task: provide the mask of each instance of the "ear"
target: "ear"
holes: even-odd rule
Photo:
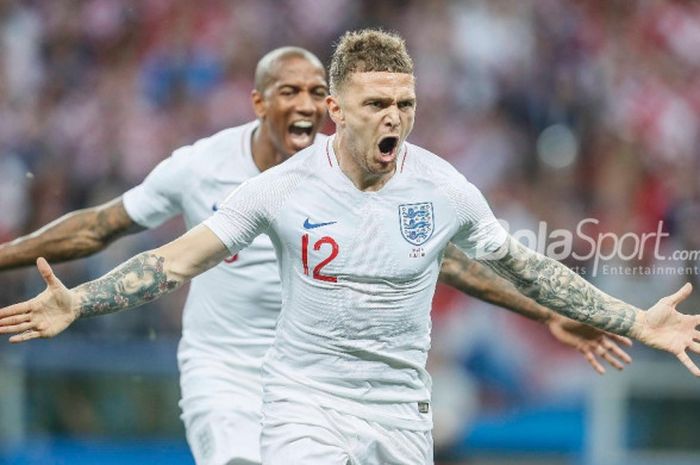
[[[254,89],[251,93],[251,99],[254,111],[258,119],[262,119],[265,117],[267,108],[265,102],[263,94],[258,91],[259,90]]]
[[[333,95],[328,95],[326,98],[326,103],[328,111],[330,117],[337,126],[342,126],[344,123],[344,116],[340,104],[338,97]]]

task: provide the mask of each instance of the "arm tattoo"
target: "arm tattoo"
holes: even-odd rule
[[[511,237],[494,256],[501,258],[486,258],[479,261],[514,284],[519,290],[539,303],[565,316],[604,330],[623,335],[630,335],[636,316],[636,308],[610,296],[599,290],[562,264],[526,248]]]
[[[71,212],[33,232],[7,243],[0,244],[0,270],[10,269],[33,264],[38,256],[42,256],[53,262],[62,262],[90,255],[103,249],[111,242],[124,235],[134,233],[143,229],[130,218],[124,207],[120,198],[100,206]]]
[[[164,258],[147,252],[134,257],[101,278],[84,284],[75,289],[80,299],[79,312],[80,318],[102,315],[134,307],[153,300],[175,289],[182,283],[176,280],[169,279],[164,269]]]
[[[551,317],[552,312],[521,293],[508,281],[495,273],[491,269],[476,261],[469,258],[452,244],[448,244],[445,253],[440,272],[440,281],[464,293],[515,312],[530,319],[541,322],[546,321]]]

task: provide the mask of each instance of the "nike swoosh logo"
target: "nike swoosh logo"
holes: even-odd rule
[[[212,210],[215,212],[218,211],[219,207],[219,204],[218,203],[214,203],[212,206]]]
[[[337,223],[337,221],[328,222],[320,223],[310,223],[308,218],[307,217],[303,225],[304,229],[314,229],[325,226],[331,225]]]

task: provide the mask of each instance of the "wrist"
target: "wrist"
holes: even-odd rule
[[[629,337],[636,339],[643,342],[645,337],[648,326],[647,316],[645,311],[639,309],[635,309],[635,318],[634,322],[630,328]]]
[[[72,316],[72,320],[74,321],[82,317],[82,300],[79,295],[74,289],[69,289],[70,297],[70,315]]]
[[[563,317],[557,313],[551,310],[544,307],[540,307],[538,313],[538,320],[543,324],[547,326],[562,321]]]

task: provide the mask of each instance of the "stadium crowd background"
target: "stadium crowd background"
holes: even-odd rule
[[[134,185],[175,148],[226,127],[238,125],[253,118],[249,97],[255,63],[266,52],[285,43],[307,47],[327,62],[333,42],[346,29],[375,25],[402,33],[416,62],[418,104],[417,123],[410,140],[446,157],[486,194],[497,216],[508,221],[512,230],[537,230],[544,220],[549,232],[560,227],[574,232],[580,219],[595,218],[599,223],[587,233],[654,233],[660,220],[670,237],[661,242],[661,251],[700,250],[700,4],[691,1],[429,0],[414,1],[298,0],[139,0],[0,0],[0,241],[32,231],[67,212],[109,200]],[[464,425],[478,410],[504,411],[544,399],[580,397],[595,376],[578,355],[558,345],[540,326],[440,287],[435,306],[433,370],[467,391],[449,390],[441,395],[459,397],[463,414],[457,421]],[[124,342],[178,337],[183,296],[181,292],[138,311],[82,322],[70,330],[73,337]],[[600,272],[587,278],[619,297],[644,308],[688,280],[699,286],[698,272],[676,274],[660,268],[648,275],[622,276]],[[69,285],[97,276],[132,254],[161,243],[181,232],[181,223],[172,222],[162,229],[122,240],[97,256],[57,267],[57,274]],[[65,396],[65,412],[39,428],[39,432],[74,434],[99,432],[110,419],[88,411],[89,420],[77,420],[81,396]],[[0,306],[36,293],[43,286],[34,269],[0,273]],[[648,249],[641,260],[611,261],[615,266],[696,266],[699,260],[656,260]],[[566,264],[590,270],[591,263],[569,259]],[[579,238],[573,248],[585,253],[591,246]],[[666,355],[633,351],[638,360]],[[698,309],[699,291],[683,309]],[[0,355],[18,350],[2,343]]]

